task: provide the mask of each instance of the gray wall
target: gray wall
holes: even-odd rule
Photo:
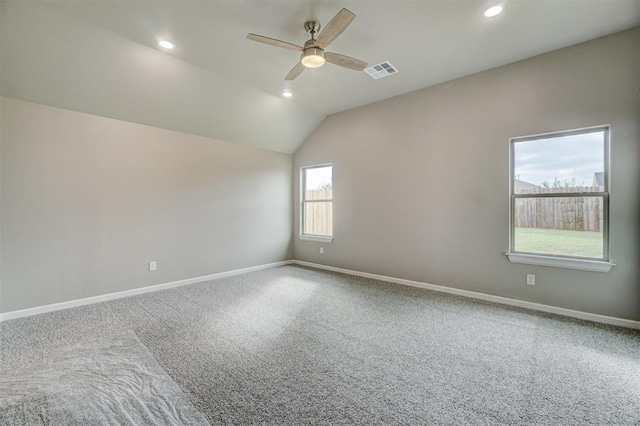
[[[284,260],[290,258],[292,211],[292,156],[207,138],[49,107],[1,97],[1,195],[2,269],[0,295],[0,312],[5,312]],[[158,261],[158,271],[149,273],[147,263],[152,260]]]
[[[639,122],[640,29],[631,30],[328,117],[294,156],[294,174],[301,166],[330,162],[334,164],[334,242],[326,244],[294,240],[294,257],[301,260],[464,289],[628,319],[639,319],[640,297],[640,215],[639,210],[640,176],[638,162],[640,157]],[[591,126],[610,123],[612,130],[611,208],[611,256],[617,266],[606,274],[510,263],[503,253],[508,249],[508,142],[510,137]],[[294,179],[294,232],[298,234],[299,192],[297,175]],[[526,273],[536,274],[536,287],[524,285]],[[325,255],[319,255],[319,246],[324,246]]]

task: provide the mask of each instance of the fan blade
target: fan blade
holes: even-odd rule
[[[301,51],[303,48],[300,46],[294,44],[279,40],[255,34],[250,33],[247,35],[247,39],[263,43],[274,46],[296,51]]]
[[[293,80],[297,77],[304,71],[306,67],[300,62],[298,62],[285,78],[285,80]]]
[[[316,40],[316,46],[324,49],[327,46],[337,38],[351,23],[355,18],[355,14],[344,8],[339,12],[338,12],[326,26],[322,30]]]
[[[354,70],[361,71],[367,67],[367,63],[354,58],[339,54],[329,52],[325,52],[325,57],[327,61],[336,65]]]

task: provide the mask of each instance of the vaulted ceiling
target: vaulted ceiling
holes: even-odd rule
[[[2,1],[1,53],[1,95],[284,152],[294,152],[327,115],[440,83],[640,25],[640,2],[636,0],[506,0],[504,13],[490,20],[481,14],[489,2],[472,0],[406,1],[401,0],[357,1],[310,0],[306,1],[260,0],[176,1],[54,1],[32,2]],[[309,38],[302,27],[305,21],[314,19],[325,25],[343,6],[356,14],[356,19],[327,50],[355,57],[371,64],[389,60],[400,72],[376,81],[366,74],[328,64],[318,69],[309,69],[291,83],[283,79],[299,58],[299,53],[246,40],[249,31],[301,45]],[[160,38],[174,41],[176,49],[162,52],[156,43]],[[289,100],[280,96],[285,88],[294,94]]]

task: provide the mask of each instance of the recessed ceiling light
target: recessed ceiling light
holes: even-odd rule
[[[498,15],[504,10],[504,6],[500,4],[496,5],[494,5],[487,8],[484,12],[484,16],[488,18],[494,17]]]
[[[159,40],[158,42],[159,46],[165,49],[172,49],[175,47],[174,43],[171,42],[166,40]]]
[[[282,96],[286,98],[289,98],[293,96],[292,92],[288,91],[283,91]]]

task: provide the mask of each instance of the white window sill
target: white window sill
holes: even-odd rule
[[[331,243],[334,237],[330,236],[312,235],[299,235],[299,239],[305,241],[322,242],[327,243]]]
[[[610,270],[615,264],[611,262],[595,260],[577,259],[558,257],[538,255],[518,253],[505,253],[507,256],[510,262],[517,263],[534,265],[555,267],[605,273],[610,271]]]

